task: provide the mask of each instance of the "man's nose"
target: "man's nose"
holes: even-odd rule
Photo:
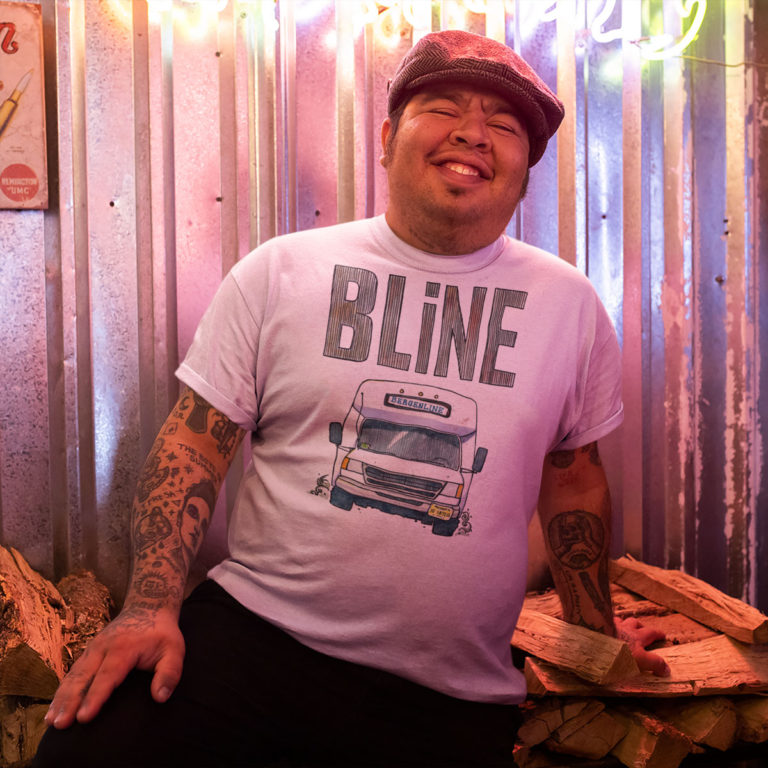
[[[486,148],[490,142],[490,138],[487,126],[484,117],[470,113],[465,113],[454,130],[452,136],[457,143],[464,144],[480,149]]]

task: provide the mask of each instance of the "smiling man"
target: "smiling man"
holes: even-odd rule
[[[613,620],[607,574],[611,505],[596,442],[621,423],[620,354],[614,330],[590,282],[571,265],[504,234],[529,177],[564,115],[561,103],[522,59],[501,43],[460,31],[427,34],[404,59],[389,87],[389,114],[382,127],[382,159],[390,188],[385,216],[276,238],[242,259],[224,280],[177,374],[184,387],[142,471],[132,512],[133,568],[123,610],[87,648],[60,686],[46,719],[50,725],[34,765],[43,766],[387,766],[510,766],[526,681],[513,663],[509,645],[526,591],[527,525],[538,507],[555,581],[567,621],[627,639],[641,668],[664,675],[664,661],[644,648],[658,636]],[[249,431],[251,460],[229,523],[229,554],[183,602],[186,579],[235,449]]]

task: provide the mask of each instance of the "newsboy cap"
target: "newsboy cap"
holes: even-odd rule
[[[398,106],[423,87],[446,81],[479,85],[492,90],[507,99],[525,123],[529,141],[529,166],[533,166],[543,155],[548,141],[556,131],[564,117],[564,108],[561,102],[527,63],[509,47],[490,38],[459,30],[447,30],[428,34],[421,38],[404,57],[388,87],[388,113],[392,114]]]

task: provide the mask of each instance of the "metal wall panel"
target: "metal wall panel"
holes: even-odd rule
[[[386,82],[414,39],[430,30],[453,25],[505,40],[529,60],[566,103],[566,121],[532,176],[529,192],[507,230],[574,263],[593,280],[617,327],[624,353],[626,422],[604,447],[618,520],[614,545],[660,565],[683,568],[768,609],[768,494],[764,460],[768,368],[761,350],[766,331],[766,202],[768,105],[766,31],[753,0],[709,4],[695,44],[663,62],[641,57],[639,39],[665,31],[679,38],[694,18],[681,19],[678,3],[648,0],[475,1],[470,11],[449,0],[422,5],[378,3],[378,12],[361,21],[366,4],[336,0],[189,2],[185,0],[47,0],[43,3],[51,207],[44,212],[0,211],[1,382],[6,387],[0,439],[0,536],[51,577],[81,566],[92,567],[120,598],[128,574],[128,518],[135,477],[177,390],[173,372],[222,276],[247,251],[275,234],[383,212],[387,201],[385,170],[380,165],[379,127],[386,114]],[[223,531],[242,463],[238,461],[222,497],[201,563],[213,562],[224,550]]]

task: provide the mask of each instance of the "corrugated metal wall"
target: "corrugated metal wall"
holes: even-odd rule
[[[387,79],[415,36],[450,25],[505,39],[525,56],[565,101],[569,116],[547,155],[534,170],[530,189],[509,230],[583,268],[597,286],[617,326],[624,350],[626,424],[604,445],[619,520],[615,545],[660,565],[681,567],[768,610],[768,482],[763,460],[768,408],[767,302],[759,290],[768,284],[768,84],[768,23],[763,0],[558,0],[480,0],[392,3],[337,1],[43,0],[51,203],[48,211],[0,211],[0,417],[0,541],[20,548],[33,564],[55,578],[76,567],[92,567],[119,597],[128,574],[128,513],[139,467],[176,393],[173,371],[222,275],[249,249],[275,234],[380,213],[386,205],[385,176],[377,161]],[[682,54],[651,62],[641,55],[639,39],[666,32],[679,41],[706,5],[698,37]],[[221,509],[205,557],[216,558],[227,510]]]

